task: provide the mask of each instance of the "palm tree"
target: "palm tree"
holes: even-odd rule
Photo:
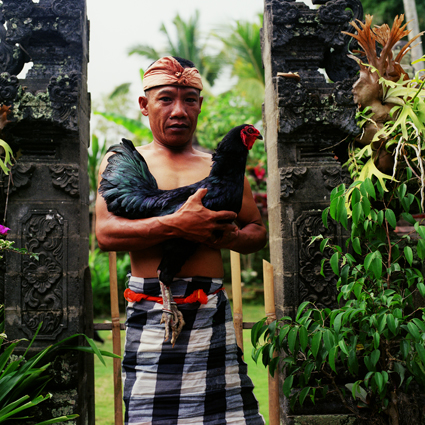
[[[199,12],[196,10],[194,16],[185,21],[177,14],[173,21],[177,34],[176,38],[171,35],[164,24],[162,24],[160,30],[167,37],[167,45],[164,49],[158,50],[150,46],[140,44],[132,47],[129,51],[129,55],[137,54],[154,61],[164,56],[175,56],[184,58],[190,60],[195,63],[204,81],[211,87],[218,76],[221,66],[218,55],[208,55],[206,52],[206,44],[207,40],[202,40],[199,29]]]
[[[262,15],[259,15],[259,23],[237,20],[231,25],[222,29],[219,34],[214,35],[221,40],[225,46],[223,53],[225,60],[232,68],[232,75],[238,77],[237,89],[245,98],[250,103],[255,106],[261,107],[264,97],[264,91],[265,87],[264,80],[264,71],[262,63],[260,35],[260,29],[262,26]]]

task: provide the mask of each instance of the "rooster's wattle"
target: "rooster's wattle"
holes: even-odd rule
[[[248,152],[252,147],[256,139],[263,139],[260,133],[253,125],[244,124],[232,129],[218,145],[212,157],[211,173],[204,179],[194,184],[170,190],[160,190],[143,157],[135,148],[131,141],[123,139],[121,144],[112,146],[107,152],[115,152],[109,158],[100,183],[99,192],[105,200],[109,212],[130,219],[139,219],[170,214],[176,211],[200,188],[206,188],[207,192],[202,201],[206,208],[216,211],[226,210],[238,213],[242,205],[245,169]],[[174,278],[185,262],[195,251],[199,244],[180,238],[163,241],[163,257],[158,268],[158,273],[163,299],[163,321],[166,325],[165,339],[168,340],[170,326],[172,330],[172,341],[173,346],[184,324],[182,316],[173,302],[170,286]]]

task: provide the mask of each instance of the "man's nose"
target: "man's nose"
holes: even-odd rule
[[[178,118],[187,116],[185,106],[183,101],[179,100],[176,100],[173,105],[173,108],[171,113],[170,118]]]

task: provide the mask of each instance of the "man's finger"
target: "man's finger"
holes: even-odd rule
[[[199,199],[201,200],[205,196],[207,192],[207,188],[199,188],[191,197],[194,199]]]
[[[225,222],[232,221],[236,219],[237,215],[235,212],[229,211],[218,211],[216,217],[216,221],[218,222],[222,221]]]

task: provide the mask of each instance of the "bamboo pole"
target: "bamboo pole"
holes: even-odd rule
[[[263,260],[263,273],[264,285],[265,307],[265,311],[267,319],[267,324],[269,324],[275,320],[276,320],[275,305],[274,291],[273,268],[271,264],[265,260]],[[279,397],[279,388],[278,371],[276,370],[273,378],[269,373],[268,375],[269,397],[269,425],[280,425]],[[275,357],[278,354],[274,353]]]
[[[231,266],[232,286],[233,312],[233,319],[236,336],[237,343],[243,353],[243,322],[242,301],[241,278],[240,255],[238,252],[230,251]]]
[[[120,323],[118,296],[117,265],[116,252],[109,252],[110,291],[111,307],[112,331],[113,353],[121,356],[121,346]],[[123,425],[122,393],[121,359],[113,358],[114,391],[115,425]]]

